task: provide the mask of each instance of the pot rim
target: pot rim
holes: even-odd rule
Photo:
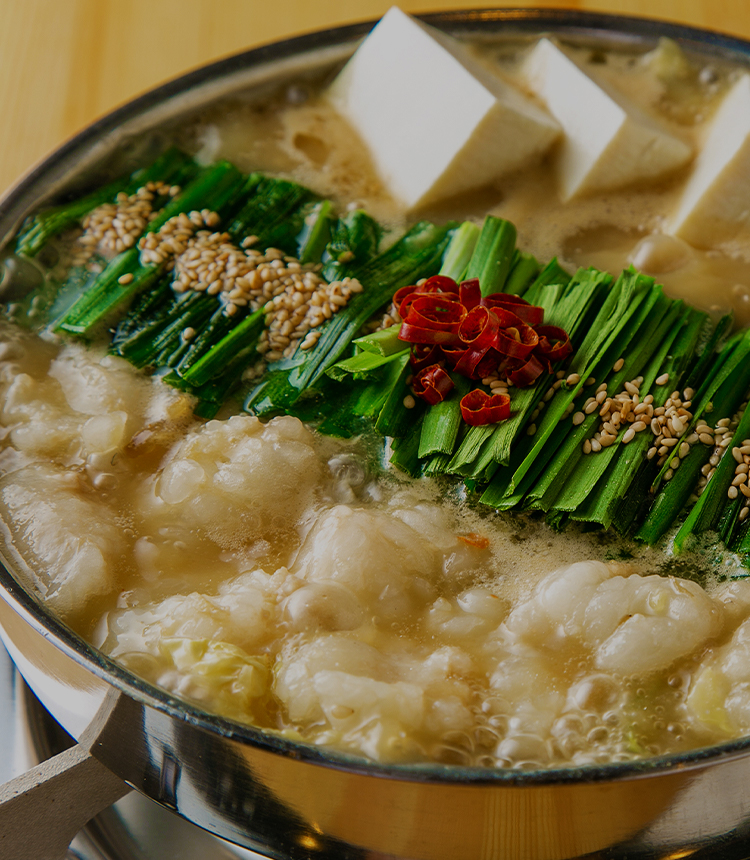
[[[685,752],[632,761],[525,771],[433,764],[381,764],[280,736],[271,731],[241,724],[200,709],[137,677],[88,643],[45,607],[42,601],[9,572],[18,562],[0,545],[0,594],[32,627],[75,662],[139,702],[189,724],[232,741],[250,745],[300,761],[381,778],[469,786],[533,786],[600,782],[639,778],[703,767],[712,763],[743,757],[750,751],[750,736]],[[637,47],[653,46],[660,37],[672,38],[688,50],[727,61],[750,64],[750,41],[715,31],[655,19],[566,9],[489,8],[445,11],[415,15],[418,19],[451,33],[496,36],[529,36],[543,32],[600,42],[608,38],[613,45]],[[315,31],[234,54],[174,78],[142,94],[91,123],[45,157],[7,190],[0,199],[0,223],[5,222],[27,201],[53,170],[117,130],[122,124],[196,88],[247,70],[329,48],[352,48],[378,21],[368,21]]]

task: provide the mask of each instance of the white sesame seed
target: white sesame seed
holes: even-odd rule
[[[615,372],[619,372],[622,368],[624,365],[624,357],[623,359],[622,357],[617,360],[613,366],[613,371]]]
[[[576,412],[572,418],[572,422],[574,426],[577,426],[584,422],[586,415],[582,412]]]

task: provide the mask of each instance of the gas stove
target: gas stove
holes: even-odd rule
[[[121,800],[97,816],[79,833],[70,846],[67,860],[264,860],[259,854],[230,844],[207,833],[133,790]],[[71,746],[75,742],[52,718],[24,683],[1,643],[0,646],[0,785]]]

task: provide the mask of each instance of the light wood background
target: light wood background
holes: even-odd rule
[[[0,193],[8,187],[39,159],[95,118],[153,86],[207,62],[264,43],[326,27],[378,18],[394,3],[390,0],[131,0],[0,0]],[[400,7],[409,12],[500,6],[564,7],[652,17],[704,27],[750,38],[750,0],[580,0],[495,3],[478,0],[421,1],[401,0]]]

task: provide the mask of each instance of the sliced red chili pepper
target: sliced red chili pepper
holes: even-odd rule
[[[499,375],[504,359],[502,355],[494,348],[489,348],[474,368],[474,372],[475,378],[480,379],[490,376]]]
[[[434,364],[440,363],[444,359],[440,345],[433,344],[413,344],[410,354],[410,365],[413,370],[417,371]]]
[[[459,286],[459,299],[466,309],[470,310],[479,305],[482,299],[480,285],[478,277],[461,282]]]
[[[481,365],[486,367],[486,363],[482,364],[485,357],[491,348],[470,347],[464,348],[463,352],[454,363],[454,370],[459,373],[472,379],[477,379],[481,378],[477,368]]]
[[[514,359],[524,359],[528,357],[538,344],[538,337],[534,329],[525,323],[519,321],[518,325],[499,330],[496,337],[495,348],[502,354]]]
[[[510,417],[510,397],[505,394],[488,395],[484,390],[478,388],[473,390],[463,397],[459,404],[463,420],[471,426],[479,426],[492,423],[497,423]]]
[[[421,370],[414,378],[412,382],[412,387],[414,394],[432,405],[442,402],[454,387],[454,383],[440,364],[434,364]]]
[[[436,275],[429,278],[417,287],[421,292],[426,293],[440,292],[445,293],[459,293],[459,286],[455,280],[447,276],[441,275]]]
[[[413,325],[404,322],[401,326],[398,337],[401,340],[414,344],[454,344],[458,342],[458,337],[457,333],[449,331],[442,331],[431,328]]]
[[[543,322],[544,314],[544,309],[538,306],[534,306],[524,299],[517,295],[501,293],[494,293],[483,298],[481,302],[483,306],[488,307],[504,309],[512,312],[522,320],[530,325],[535,327]]]
[[[563,360],[573,353],[573,348],[568,335],[566,331],[560,327],[551,325],[544,325],[536,328],[539,339],[539,344],[536,352],[542,355],[550,361],[555,362]]]
[[[500,325],[497,316],[487,308],[477,305],[467,312],[458,328],[459,339],[469,347],[486,349],[495,344]]]
[[[457,331],[458,327],[466,314],[466,310],[459,302],[453,301],[437,294],[419,294],[411,303],[408,313],[403,319],[406,324],[443,331]]]
[[[510,382],[517,387],[527,387],[533,384],[544,371],[544,366],[536,356],[532,355],[528,360],[517,368],[507,373],[507,377]]]
[[[459,361],[466,351],[466,346],[457,340],[454,344],[441,344],[441,351],[449,366],[455,367],[455,363]]]

